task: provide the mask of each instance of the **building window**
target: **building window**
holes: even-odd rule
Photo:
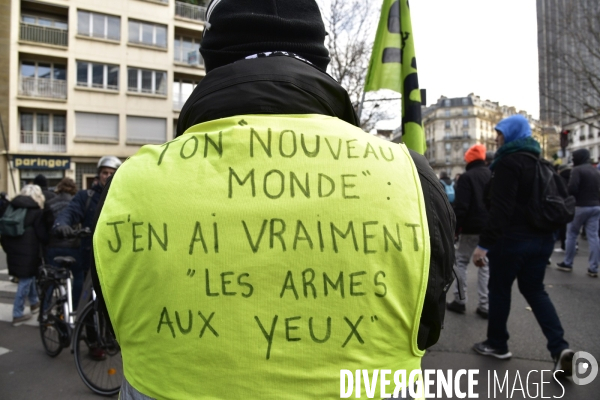
[[[113,65],[94,63],[81,61],[77,61],[77,86],[93,88],[99,88],[111,90],[118,90],[119,88],[118,78],[119,72],[119,66]]]
[[[21,19],[23,23],[35,25],[40,26],[50,27],[64,30],[68,30],[68,24],[66,21],[60,20],[45,16],[38,16],[32,15],[22,14]]]
[[[450,110],[445,110],[445,117],[450,117]]]
[[[133,116],[127,116],[127,142],[136,144],[159,143],[164,143],[166,140],[166,119],[164,118],[141,117]]]
[[[78,10],[78,34],[80,35],[98,38],[114,40],[120,41],[120,17]]]
[[[446,129],[450,129],[451,127],[451,122],[448,120],[446,120],[445,123],[445,127]]]
[[[450,132],[445,132],[445,139],[449,139],[451,134]]]
[[[129,20],[129,42],[132,43],[141,44],[163,48],[167,48],[167,27],[164,25],[154,24],[133,20]]]
[[[468,138],[469,136],[469,132],[467,131],[463,131],[463,138]]]
[[[469,120],[467,119],[463,119],[463,127],[468,127],[469,125]]]
[[[20,150],[26,150],[64,152],[66,151],[66,116],[61,114],[41,113],[26,113],[22,112],[19,116],[20,126]]]
[[[66,66],[63,64],[58,64],[46,62],[30,61],[22,61],[20,67],[20,87],[19,94],[27,96],[55,98],[60,98],[65,99],[67,95],[66,84]]]
[[[468,110],[467,108],[463,108],[462,111],[462,115],[464,116],[468,116]]]
[[[191,94],[198,83],[197,81],[185,80],[180,79],[174,81],[173,88],[173,106],[174,110],[181,110],[184,104],[187,100]]]
[[[174,61],[196,66],[203,65],[203,61],[200,55],[199,50],[199,40],[194,38],[180,36],[176,36],[174,43]]]
[[[462,98],[462,104],[464,105],[468,105],[469,103],[469,99],[467,98]]]
[[[445,101],[444,99],[444,104],[446,107],[450,107],[451,105],[451,101],[450,99],[446,99]]]
[[[132,92],[166,95],[167,93],[167,89],[166,72],[162,71],[156,71],[133,68],[128,68],[128,90]]]
[[[445,149],[448,151],[452,150],[451,149],[451,143],[446,143],[445,145]]]
[[[469,143],[467,142],[463,142],[463,150],[465,150],[465,151],[469,149]]]
[[[81,112],[75,112],[75,119],[76,127],[75,136],[78,138],[97,140],[102,140],[117,141],[119,136],[119,116],[115,114],[104,114]]]

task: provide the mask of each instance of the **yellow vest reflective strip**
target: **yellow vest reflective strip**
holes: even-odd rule
[[[417,349],[417,334],[427,282],[430,250],[425,207],[418,174],[406,147],[379,139],[336,118],[317,115],[250,116],[228,118],[195,125],[179,138],[162,145],[146,146],[122,165],[113,180],[94,235],[95,258],[102,289],[121,348],[126,379],[137,391],[154,398],[227,398],[250,395],[255,398],[339,398],[340,370],[375,369],[419,369],[423,352]]]

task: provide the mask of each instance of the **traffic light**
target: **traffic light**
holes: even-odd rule
[[[560,146],[563,150],[567,148],[569,143],[569,138],[570,130],[565,129],[561,131],[560,136]]]

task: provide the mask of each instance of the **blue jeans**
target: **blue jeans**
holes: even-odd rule
[[[35,277],[31,277],[29,278],[19,278],[18,286],[17,291],[15,295],[13,310],[13,318],[18,318],[24,316],[25,299],[28,298],[30,306],[33,305],[38,304],[39,302],[35,281]]]
[[[600,215],[600,206],[592,207],[576,207],[575,215],[573,221],[567,225],[566,251],[564,263],[572,266],[576,250],[576,241],[582,226],[585,226],[586,234],[589,247],[589,269],[593,272],[598,272],[598,266],[600,259],[600,244],[598,235]]]
[[[511,306],[511,294],[513,282],[517,280],[519,289],[529,304],[547,340],[547,347],[553,357],[568,347],[568,343],[563,339],[564,332],[555,309],[544,287],[544,279],[547,262],[553,250],[554,243],[552,234],[505,233],[490,250],[488,254],[490,271],[489,286],[489,313],[487,337],[489,345],[502,351],[508,351],[508,344],[509,334],[507,328],[507,323]]]
[[[47,263],[52,265],[57,266],[53,259],[58,256],[70,256],[76,259],[78,261],[70,268],[73,275],[72,292],[73,307],[76,309],[78,304],[81,293],[85,275],[85,271],[81,265],[81,250],[78,248],[65,248],[53,247],[47,249],[46,260]]]

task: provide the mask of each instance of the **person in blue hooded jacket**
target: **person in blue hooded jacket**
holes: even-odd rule
[[[564,339],[564,331],[554,306],[544,288],[544,278],[547,262],[553,250],[554,240],[552,231],[540,231],[529,224],[527,216],[527,203],[532,194],[537,162],[541,152],[540,144],[531,136],[531,129],[526,118],[520,115],[514,115],[499,122],[496,127],[498,150],[492,163],[491,200],[488,223],[480,235],[478,247],[473,254],[473,261],[478,268],[486,265],[488,257],[490,275],[488,284],[489,294],[489,306],[487,340],[474,345],[474,350],[480,354],[508,360],[512,355],[508,349],[509,334],[507,328],[507,321],[510,313],[512,284],[517,280],[519,289],[529,304],[547,340],[547,347],[555,364],[555,371],[563,370],[556,375],[568,376],[572,375],[571,363],[574,353]]]

